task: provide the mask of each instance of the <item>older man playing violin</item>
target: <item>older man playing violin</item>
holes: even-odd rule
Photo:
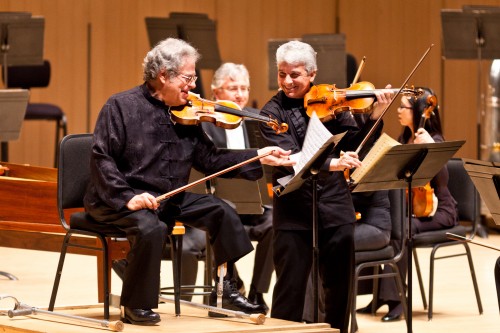
[[[268,147],[258,150],[218,150],[198,126],[188,126],[174,123],[170,117],[170,108],[186,104],[189,91],[196,86],[195,65],[200,55],[193,47],[181,40],[169,38],[161,42],[146,55],[143,65],[144,84],[110,97],[101,110],[95,126],[91,162],[91,181],[85,197],[85,208],[97,222],[114,225],[126,232],[132,248],[127,256],[128,265],[125,269],[121,297],[122,312],[121,316],[124,322],[141,325],[153,325],[160,321],[160,316],[151,309],[157,308],[159,291],[161,258],[168,228],[176,220],[208,232],[217,265],[228,263],[228,273],[224,278],[225,306],[248,313],[262,313],[261,309],[237,293],[232,275],[234,263],[253,249],[250,241],[235,211],[222,201],[210,195],[200,195],[183,192],[159,203],[155,197],[186,185],[192,167],[206,174],[211,174],[260,155],[260,162],[252,162],[225,175],[229,177],[238,175],[253,180],[262,176],[262,164],[279,165],[291,165],[287,151],[277,147]]]
[[[354,168],[362,165],[354,151],[365,136],[366,130],[359,131],[355,121],[348,112],[343,112],[324,124],[327,129],[334,134],[348,131],[321,168],[318,181],[318,218],[319,236],[318,243],[320,271],[324,287],[325,309],[325,321],[343,333],[347,332],[354,260],[354,243],[353,239],[355,218],[355,213],[347,184],[342,171],[346,168]],[[306,288],[312,265],[312,231],[313,203],[311,181],[307,180],[298,190],[282,196],[275,196],[273,210],[274,237],[273,254],[277,280],[274,290],[271,317],[301,322],[303,311]],[[280,122],[288,123],[290,129],[285,133],[276,135],[265,126],[260,127],[262,133],[267,142],[296,153],[302,149],[309,119],[304,106],[304,97],[309,92],[317,72],[316,53],[310,45],[299,41],[292,41],[282,45],[277,49],[276,58],[280,91],[262,108],[261,115],[269,116]],[[368,128],[372,125],[392,99],[394,92],[390,89],[374,91],[377,101],[372,109],[371,120],[367,121]],[[273,182],[277,185],[277,179],[292,174],[291,168],[280,166],[273,169]],[[340,149],[346,153],[340,155]]]

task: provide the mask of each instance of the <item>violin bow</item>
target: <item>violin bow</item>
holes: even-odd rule
[[[178,188],[178,189],[169,192],[159,196],[155,198],[158,203],[172,196],[182,192],[192,187],[217,177],[223,174],[243,166],[250,163],[258,160],[261,158],[271,155],[276,150],[271,150],[271,151],[254,157],[225,169],[195,181],[191,183]]]
[[[423,61],[434,45],[435,44],[431,44],[423,55],[410,73],[405,80],[391,101],[386,107],[381,114],[369,131],[355,152],[358,154],[366,143],[371,135],[373,134],[377,127],[379,123],[380,122],[387,111],[392,105],[401,92],[407,84],[409,80],[413,75],[414,73]]]
[[[484,247],[498,251],[500,251],[500,248],[484,243],[472,240],[473,239],[468,238],[458,235],[448,232],[446,234],[447,238],[458,241],[467,242]]]
[[[352,83],[350,84],[353,85],[358,81],[365,64],[366,60],[366,56],[363,56],[362,60],[361,61],[359,66]]]

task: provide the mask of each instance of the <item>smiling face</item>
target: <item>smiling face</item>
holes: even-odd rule
[[[162,73],[158,76],[161,83],[160,95],[165,104],[172,106],[186,105],[188,98],[188,92],[196,87],[195,80],[196,82],[195,59],[187,57],[183,66],[181,66],[175,76],[171,77],[166,73]]]
[[[303,98],[310,88],[310,85],[314,80],[316,72],[309,74],[306,70],[304,65],[290,64],[283,62],[278,65],[278,83],[279,87],[283,90],[287,97],[296,99]]]
[[[213,93],[216,100],[226,100],[234,102],[241,108],[243,108],[247,105],[249,98],[249,85],[248,80],[243,77],[237,77],[233,80],[231,77],[227,77],[219,88],[213,89]]]

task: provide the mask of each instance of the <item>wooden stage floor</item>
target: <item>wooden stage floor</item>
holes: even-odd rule
[[[214,333],[242,332],[249,333],[255,332],[262,333],[269,333],[278,331],[283,333],[290,332],[318,333],[323,332],[339,332],[339,330],[330,328],[328,324],[304,324],[269,318],[267,317],[263,325],[258,325],[246,319],[230,317],[224,318],[209,318],[206,311],[193,308],[182,308],[182,315],[176,318],[173,304],[160,304],[157,312],[161,315],[162,321],[154,326],[140,326],[128,324],[124,325],[123,332],[137,333],[152,332]],[[86,333],[108,331],[112,330],[90,321],[80,321],[73,319],[68,319],[63,316],[55,316],[42,313],[29,316],[17,316],[13,318],[6,316],[0,316],[0,332],[11,333],[38,333],[42,332],[53,333]],[[95,319],[102,322],[102,305],[96,306],[56,309],[56,313],[60,314]],[[110,322],[119,320],[119,310],[112,308]]]
[[[435,268],[435,287],[434,316],[432,321],[428,321],[422,302],[415,272],[413,276],[413,333],[469,333],[473,332],[490,333],[500,333],[500,319],[493,272],[494,264],[500,253],[496,251],[471,244],[472,254],[484,310],[483,314],[479,316],[466,259],[462,257],[439,260]],[[20,279],[15,281],[0,277],[0,293],[14,296],[21,302],[42,309],[48,306],[59,254],[48,252],[16,249],[0,247],[0,270],[14,274]],[[317,326],[283,321],[267,318],[264,325],[257,325],[243,319],[227,318],[207,318],[207,311],[183,307],[181,318],[175,318],[172,304],[161,304],[159,310],[163,320],[158,326],[143,327],[126,324],[124,332],[178,332],[195,333],[211,332],[336,332],[323,324]],[[93,316],[98,319],[102,319],[102,306],[97,304],[96,266],[95,257],[68,254],[63,272],[58,296],[56,302],[57,312],[72,308],[72,315]],[[0,332],[44,332],[57,333],[104,332],[109,330],[102,328],[91,328],[87,324],[79,326],[58,323],[60,318],[50,318],[40,315],[32,318],[24,317],[9,318],[5,316],[0,316]],[[375,315],[357,315],[359,333],[403,333],[408,331],[404,320],[384,324],[380,319],[388,311],[385,305]],[[244,279],[246,286],[249,286],[253,261],[253,252],[237,263],[240,274]],[[429,257],[430,251],[426,249],[418,249],[420,263],[424,277],[424,287],[428,290]],[[171,262],[162,262],[162,286],[171,285]],[[491,233],[488,239],[476,239],[500,248],[500,233]],[[121,292],[121,281],[113,273],[112,293],[116,295]],[[357,307],[365,306],[372,298],[368,295],[357,296]],[[11,309],[13,304],[0,301],[0,310]],[[272,284],[269,293],[265,294],[266,302],[271,306]],[[117,320],[119,315],[118,309],[113,309],[112,320]],[[440,250],[441,255],[452,252],[452,248]],[[197,284],[202,284],[201,273]],[[200,273],[204,269],[200,263]],[[194,299],[199,303],[201,299]]]

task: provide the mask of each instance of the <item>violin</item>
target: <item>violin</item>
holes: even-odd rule
[[[288,131],[288,125],[285,123],[280,124],[274,119],[247,111],[243,110],[234,102],[225,100],[213,101],[207,100],[202,98],[197,94],[189,92],[188,97],[188,103],[183,106],[171,108],[171,118],[174,122],[186,125],[197,125],[202,122],[212,122],[217,126],[226,129],[232,129],[238,127],[241,123],[243,117],[254,119],[265,123],[272,128],[278,134]]]
[[[365,113],[370,111],[375,100],[377,90],[372,83],[364,81],[352,84],[349,88],[341,89],[337,88],[335,84],[321,84],[312,86],[308,93],[304,96],[304,106],[309,117],[314,111],[322,122],[326,122],[336,118],[336,114],[348,111],[352,113]],[[391,89],[396,93],[401,93],[407,96],[416,96],[422,93],[420,90],[411,89],[406,87],[402,89]]]
[[[434,189],[431,187],[430,182],[421,187],[412,188],[412,201],[413,206],[412,208],[414,217],[429,217],[434,207]],[[422,116],[419,121],[419,125],[418,128],[424,128],[426,120],[429,119],[437,105],[437,98],[433,95],[429,95],[426,100],[428,107],[423,110]]]

